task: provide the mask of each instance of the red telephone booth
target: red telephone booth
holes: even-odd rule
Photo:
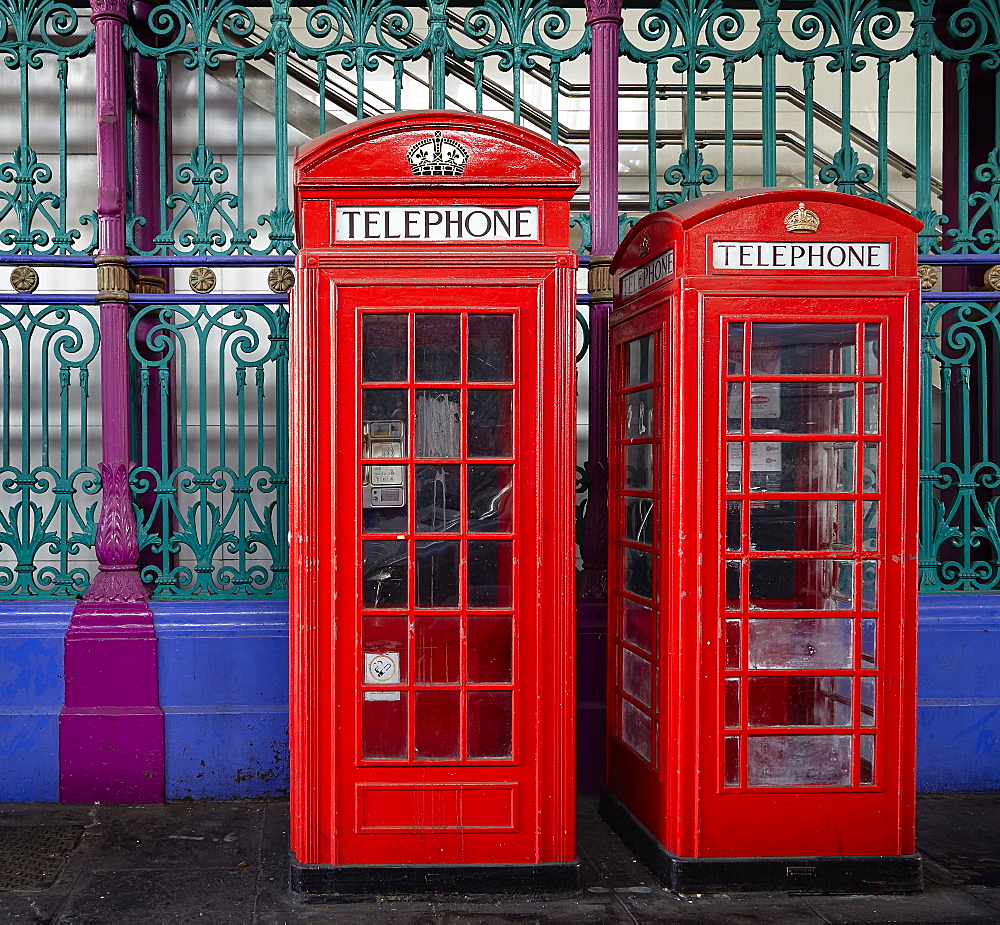
[[[569,246],[569,204],[580,178],[577,156],[521,128],[485,117],[425,111],[374,118],[337,130],[299,149],[295,163],[296,206],[301,245],[293,302],[291,630],[292,888],[305,896],[345,897],[397,892],[575,891],[580,877],[575,855],[573,722],[575,310],[576,254]]]
[[[765,889],[872,892],[920,889],[921,871],[914,849],[919,300],[915,237],[921,223],[896,209],[859,197],[809,190],[759,190],[708,196],[644,218],[631,230],[613,261],[615,304],[611,319],[609,762],[602,812],[670,888],[683,892]]]

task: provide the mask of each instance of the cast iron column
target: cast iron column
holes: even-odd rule
[[[99,568],[91,586],[74,611],[65,642],[66,702],[60,718],[60,798],[62,802],[161,802],[164,797],[164,754],[163,715],[158,703],[157,644],[146,593],[137,571],[138,541],[130,487],[130,400],[128,374],[129,279],[125,253],[126,166],[123,27],[127,17],[127,0],[92,0],[91,17],[95,31],[99,252],[94,261],[97,267],[101,341],[102,503],[96,539]]]
[[[591,296],[590,316],[588,460],[585,465],[589,486],[580,544],[583,567],[578,579],[577,636],[578,666],[578,787],[581,792],[596,792],[604,781],[607,618],[608,316],[611,308],[610,261],[618,246],[618,61],[622,0],[586,0],[587,23],[591,28],[590,201],[592,238],[588,288]]]

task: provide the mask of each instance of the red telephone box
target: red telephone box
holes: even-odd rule
[[[682,892],[764,889],[874,892],[920,889],[921,871],[914,849],[919,300],[915,235],[922,225],[901,211],[860,197],[810,190],[757,190],[707,196],[643,218],[630,232],[612,262],[616,304],[611,316],[609,779],[602,803],[603,813],[669,887]]]
[[[575,253],[569,246],[569,204],[580,178],[577,156],[530,132],[488,117],[424,111],[373,118],[335,131],[299,149],[294,164],[300,244],[293,304],[291,629],[292,887],[303,895],[347,897],[390,892],[576,891],[579,881],[574,832],[574,650]]]

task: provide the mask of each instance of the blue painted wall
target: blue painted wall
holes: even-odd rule
[[[282,796],[288,793],[288,634],[287,601],[262,599],[243,601],[153,603],[151,607],[159,640],[160,700],[165,715],[166,799],[231,799]]]
[[[48,603],[35,599],[22,601],[0,601],[0,802],[57,802],[59,797],[58,750],[58,719],[64,700],[63,662],[64,640],[74,602]]]
[[[923,792],[1000,790],[1000,595],[922,595],[920,604],[918,700],[918,789]]]
[[[287,709],[288,697],[287,602],[280,600],[157,603],[152,607],[159,637],[160,689],[166,728],[166,798],[227,799],[284,796],[288,786]],[[918,788],[922,791],[1000,790],[1000,595],[924,595],[920,600],[918,711]],[[58,801],[58,717],[63,701],[63,644],[73,602],[50,603],[34,599],[0,602],[0,802]]]

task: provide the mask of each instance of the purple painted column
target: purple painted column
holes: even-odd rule
[[[588,498],[580,541],[583,565],[578,582],[577,622],[578,686],[578,788],[582,793],[596,792],[604,782],[607,616],[608,321],[612,298],[609,263],[618,245],[618,60],[622,0],[586,0],[587,21],[591,28],[590,199],[592,238],[588,288],[591,296],[590,320],[588,461],[584,464],[589,480]]]
[[[130,488],[130,398],[128,376],[128,271],[125,258],[125,217],[126,183],[123,26],[127,15],[127,0],[91,0],[91,18],[95,32],[99,241],[97,297],[100,303],[102,446],[102,504],[96,540],[99,570],[85,596],[74,609],[65,643],[66,702],[60,718],[60,798],[62,802],[162,802],[164,795],[163,715],[158,703],[157,644],[146,593],[137,571],[138,541]]]

